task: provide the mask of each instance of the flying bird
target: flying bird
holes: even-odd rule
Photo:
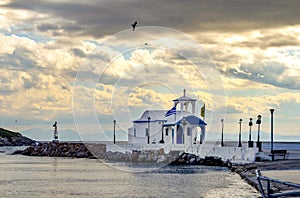
[[[137,21],[136,21],[132,24],[131,25],[133,29],[133,31],[134,31],[137,25]]]

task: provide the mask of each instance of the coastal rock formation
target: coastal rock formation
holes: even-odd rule
[[[31,139],[21,135],[21,134],[17,132],[13,132],[2,128],[0,128],[0,146],[25,146],[30,145],[35,142],[35,141]]]
[[[201,157],[194,155],[196,154],[184,153],[183,154],[179,156],[176,160],[171,163],[171,165],[197,165],[214,166],[227,166],[227,163],[229,162],[224,162],[222,159],[222,158],[214,156],[207,156],[204,158],[199,158]]]
[[[223,162],[221,158],[213,156],[208,156],[204,158],[199,158],[201,157],[194,155],[196,154],[185,153],[181,151],[171,151],[170,153],[166,154],[165,154],[163,149],[158,150],[137,151],[133,151],[132,153],[128,153],[114,152],[108,151],[106,154],[106,160],[117,162],[122,162],[145,163],[156,163],[160,164],[179,165],[196,165],[219,166],[227,166],[227,163]]]
[[[31,156],[39,156],[62,157],[85,158],[102,159],[106,161],[115,162],[147,163],[169,164],[172,165],[197,165],[220,166],[226,166],[227,164],[223,162],[221,158],[217,157],[205,157],[204,159],[197,156],[195,154],[185,153],[181,151],[172,151],[166,154],[163,149],[156,150],[134,151],[125,153],[119,152],[112,152],[110,151],[106,152],[106,145],[102,144],[95,144],[73,143],[62,143],[51,142],[47,143],[36,143],[32,144],[23,151],[17,151],[13,154],[19,154]]]
[[[166,154],[165,154],[163,149],[158,149],[160,150],[155,150],[137,151],[127,152],[129,153],[114,152],[108,151],[106,154],[106,160],[116,162],[124,162],[143,163],[170,163],[176,160],[180,155],[180,151],[171,151],[170,153]]]
[[[19,154],[33,156],[41,156],[60,157],[64,157],[85,158],[103,158],[105,157],[106,149],[105,145],[101,144],[94,144],[72,143],[62,143],[51,142],[47,143],[38,143],[32,144],[27,148],[23,151],[18,151],[13,154]]]

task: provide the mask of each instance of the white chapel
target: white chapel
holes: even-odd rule
[[[186,96],[185,89],[183,96],[173,100],[174,104],[172,110],[146,110],[139,119],[133,121],[133,126],[128,129],[128,143],[134,144],[138,143],[139,144],[183,144],[187,145],[192,144],[200,144],[204,141],[205,135],[205,129],[207,124],[201,119],[195,115],[195,108],[197,100]]]

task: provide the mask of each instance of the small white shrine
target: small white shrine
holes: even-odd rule
[[[106,144],[106,151],[128,153],[126,152],[149,150],[157,150],[163,148],[165,153],[169,153],[171,151],[182,151],[193,154],[203,158],[206,156],[214,156],[221,157],[223,161],[229,160],[235,162],[243,163],[245,162],[254,161],[258,151],[257,147],[249,148],[246,146],[241,147],[233,146],[221,146],[215,142],[203,141],[205,140],[206,126],[207,124],[195,114],[196,100],[186,96],[185,89],[183,96],[173,100],[173,107],[169,110],[146,110],[139,119],[133,121],[132,127],[128,129],[128,142],[115,144],[116,143]]]
[[[187,97],[184,90],[183,96],[173,100],[174,105],[172,109],[168,110],[146,110],[139,119],[133,121],[133,126],[128,129],[128,143],[135,144],[167,144],[182,145],[201,144],[205,137],[205,128],[207,124],[195,114],[196,99],[194,99]]]

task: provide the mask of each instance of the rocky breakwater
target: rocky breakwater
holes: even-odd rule
[[[17,132],[13,132],[6,129],[0,128],[0,146],[26,146],[31,144],[35,142],[35,141],[27,137],[23,136],[19,133]]]
[[[170,151],[170,153],[166,154],[162,148],[158,150],[136,151],[134,151],[126,153],[116,152],[112,152],[108,151],[106,154],[106,159],[110,161],[118,162],[122,162],[145,163],[156,163],[160,164],[179,165],[197,165],[218,166],[227,166],[227,163],[223,162],[221,158],[217,157],[209,157],[201,158],[197,156],[194,154],[186,153],[182,151]]]
[[[24,150],[22,151],[17,151],[13,154],[19,154],[31,156],[39,156],[60,157],[64,157],[85,158],[105,158],[106,147],[102,144],[94,144],[72,143],[62,143],[50,142],[48,143],[38,143],[32,144]]]
[[[179,151],[171,151],[170,153],[166,154],[163,149],[158,149],[160,150],[155,150],[135,151],[123,153],[119,152],[114,152],[108,151],[106,154],[106,160],[114,162],[123,162],[142,163],[151,163],[168,164],[174,161],[180,156],[181,152]]]
[[[224,162],[222,159],[222,158],[215,156],[206,156],[205,158],[201,158],[198,156],[194,154],[186,153],[182,153],[177,159],[170,164],[171,165],[197,165],[214,166],[228,166],[228,162]]]
[[[34,143],[32,144],[24,150],[20,150],[13,153],[14,154],[19,154],[31,156],[38,156],[61,157],[86,158],[98,159],[102,159],[106,161],[113,162],[147,163],[167,164],[174,165],[197,165],[220,166],[226,166],[228,163],[223,162],[221,158],[217,157],[205,157],[204,159],[197,156],[195,154],[185,153],[182,151],[171,151],[165,154],[164,149],[155,150],[135,151],[123,153],[121,152],[112,152],[110,151],[106,152],[106,144],[68,143],[62,143],[50,142],[48,143]]]

